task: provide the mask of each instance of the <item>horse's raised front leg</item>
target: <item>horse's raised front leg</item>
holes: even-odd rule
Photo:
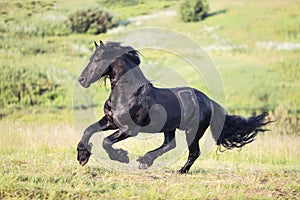
[[[103,139],[103,147],[108,154],[110,159],[113,160],[115,160],[124,163],[129,163],[129,161],[128,152],[122,149],[116,149],[112,147],[113,144],[123,140],[129,137],[133,136],[137,134],[137,132],[134,134],[129,134],[121,129],[119,129],[119,130],[107,137]]]
[[[91,154],[91,146],[89,143],[89,141],[92,135],[97,132],[113,129],[116,129],[116,127],[108,121],[106,117],[103,117],[102,119],[95,123],[87,127],[77,147],[77,160],[79,161],[80,165],[84,166],[88,161]]]
[[[162,145],[158,148],[154,150],[148,152],[137,160],[140,164],[139,165],[139,169],[146,169],[152,165],[155,159],[163,154],[176,147],[175,134],[175,130],[168,132],[164,132],[164,141]]]

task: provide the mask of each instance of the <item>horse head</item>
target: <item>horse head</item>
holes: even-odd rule
[[[135,64],[133,65],[138,65],[140,64],[140,60],[137,51],[135,50],[131,47],[121,46],[122,45],[118,42],[107,42],[105,45],[101,40],[99,46],[96,41],[95,43],[94,41],[95,46],[95,50],[88,64],[79,77],[78,80],[81,85],[86,88],[90,86],[90,85],[98,80],[103,77],[109,75],[111,68],[116,60],[116,59],[121,57],[125,55]]]

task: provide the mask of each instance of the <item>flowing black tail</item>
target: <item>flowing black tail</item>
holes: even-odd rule
[[[269,121],[265,122],[265,117],[269,114],[265,112],[262,114],[248,118],[246,118],[239,116],[231,115],[227,115],[225,116],[225,120],[223,128],[219,138],[217,141],[217,145],[221,145],[225,147],[226,149],[239,148],[253,141],[259,132],[263,132],[268,130],[263,127],[272,121]]]

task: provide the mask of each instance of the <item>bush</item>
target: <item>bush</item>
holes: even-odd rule
[[[69,18],[71,22],[71,28],[73,32],[80,33],[85,33],[96,34],[103,33],[107,31],[107,29],[114,27],[116,25],[114,21],[113,20],[113,15],[109,12],[104,10],[100,7],[95,6],[93,7],[89,7],[78,10],[73,13],[69,16]]]
[[[26,107],[36,105],[47,105],[62,106],[62,102],[64,98],[64,92],[61,86],[50,79],[45,69],[41,68],[34,67],[30,68],[20,67],[4,67],[1,69],[0,80],[0,105],[2,108],[9,107]]]
[[[184,22],[194,22],[202,20],[206,17],[209,9],[209,6],[206,0],[184,0],[181,5],[179,11],[181,18]]]

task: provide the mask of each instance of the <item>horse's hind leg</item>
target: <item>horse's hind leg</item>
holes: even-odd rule
[[[187,173],[195,161],[200,155],[199,141],[200,139],[203,135],[208,126],[208,124],[206,125],[202,125],[200,124],[197,132],[195,133],[192,132],[194,131],[186,131],[186,138],[189,150],[189,154],[188,159],[184,166],[178,171],[181,173]]]
[[[147,152],[144,156],[140,157],[137,161],[140,163],[139,168],[140,169],[146,169],[151,166],[156,158],[170,150],[176,147],[175,134],[175,130],[168,132],[164,132],[164,141],[162,145],[158,148],[154,150]]]

